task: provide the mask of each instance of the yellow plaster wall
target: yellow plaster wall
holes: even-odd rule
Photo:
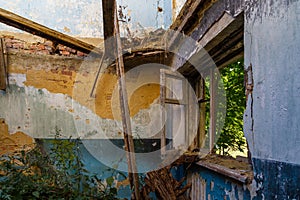
[[[101,75],[96,88],[96,98],[91,98],[90,94],[100,60],[99,58],[95,60],[78,56],[68,56],[43,54],[43,51],[33,51],[27,50],[27,47],[33,46],[38,48],[40,43],[43,47],[47,46],[51,47],[52,43],[41,38],[26,34],[4,33],[0,32],[0,36],[4,37],[8,48],[9,55],[8,60],[9,60],[8,73],[22,74],[26,74],[26,81],[23,83],[27,86],[32,86],[39,89],[46,89],[52,93],[58,93],[67,94],[84,106],[89,108],[102,118],[114,119],[112,108],[115,110],[119,107],[118,102],[119,100],[115,98],[113,103],[112,98],[116,86],[118,85],[116,75],[110,71]],[[138,113],[140,109],[147,109],[153,101],[159,97],[159,85],[155,84],[147,84],[136,90],[129,98],[129,102],[131,117]],[[94,39],[89,39],[88,42],[100,44],[98,43],[102,41],[94,37]],[[12,46],[9,43],[19,44],[19,50]]]
[[[76,72],[52,69],[51,71],[35,70],[27,70],[25,74],[26,74],[26,81],[24,84],[28,86],[33,86],[40,89],[44,88],[53,93],[61,93],[66,94],[70,96],[72,96],[73,91],[73,87],[76,76]]]
[[[29,147],[32,147],[34,144],[34,139],[25,134],[21,132],[18,132],[14,134],[9,134],[8,129],[8,125],[6,124],[4,119],[0,119],[0,155],[2,155],[8,153],[12,153],[18,149]]]
[[[95,113],[103,118],[111,119],[115,119],[114,118],[112,110],[112,98],[114,90],[117,85],[117,76],[113,74],[102,74],[97,86],[95,102]]]
[[[97,94],[95,102],[95,109],[97,114],[103,118],[116,119],[120,120],[119,98],[117,91],[115,87],[118,87],[117,78],[114,74],[102,74],[101,78],[98,83],[97,90],[96,94]],[[135,116],[141,109],[145,109],[149,108],[152,103],[159,97],[160,91],[160,84],[149,84],[143,85],[134,91],[128,98],[129,108],[131,117]]]
[[[115,97],[113,104],[112,101],[113,93],[118,84],[116,75],[111,73],[104,73],[100,75],[96,89],[96,98],[91,98],[90,94],[93,83],[95,79],[95,75],[96,71],[92,72],[80,71],[73,70],[68,67],[65,69],[58,68],[54,69],[34,69],[20,70],[20,67],[12,67],[9,72],[26,74],[26,81],[23,83],[27,86],[32,86],[39,89],[46,88],[49,92],[66,94],[70,96],[81,104],[89,108],[102,118],[113,119],[121,119],[116,115],[119,115],[119,100]],[[159,95],[160,89],[158,84],[146,84],[134,91],[132,95],[128,97],[131,116],[133,116],[138,113],[142,109],[148,108]],[[114,114],[112,110],[112,109],[114,109]]]
[[[141,109],[146,109],[159,97],[160,93],[160,85],[158,84],[147,84],[142,86],[136,90],[134,92],[131,96],[129,100],[129,102],[130,112],[132,116],[136,115],[140,110]]]

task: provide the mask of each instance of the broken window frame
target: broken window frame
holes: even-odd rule
[[[217,96],[216,93],[218,81],[218,78],[216,74],[216,69],[211,69],[210,72],[209,77],[205,78],[204,79],[201,75],[198,79],[195,84],[195,91],[198,101],[199,111],[200,115],[199,116],[199,121],[198,132],[193,144],[191,145],[190,149],[198,149],[200,152],[205,154],[214,152],[214,147],[216,132],[216,100]],[[210,129],[206,130],[206,115],[209,114],[209,128]],[[207,103],[209,103],[209,110],[207,113],[206,106]],[[207,100],[206,93],[209,92],[209,97]],[[208,88],[206,89],[207,84],[208,84]]]
[[[166,110],[167,104],[174,105],[183,105],[185,114],[185,144],[190,145],[188,150],[198,149],[202,153],[206,154],[209,153],[213,153],[214,146],[216,133],[216,92],[218,80],[217,78],[215,69],[211,69],[209,77],[209,99],[205,99],[206,87],[206,81],[203,77],[199,77],[195,84],[195,92],[198,99],[199,113],[199,123],[198,130],[197,134],[195,138],[190,138],[189,133],[189,121],[192,116],[189,116],[189,110],[188,106],[189,104],[188,100],[190,90],[187,88],[188,83],[185,78],[170,70],[161,69],[160,78],[160,103],[162,108]],[[181,80],[183,84],[182,99],[167,98],[167,78]],[[161,142],[161,153],[163,157],[166,153],[167,140],[166,119],[165,112],[162,112],[161,121],[162,119]],[[206,130],[205,123],[206,125],[206,103],[209,102],[209,130]],[[208,148],[205,144],[207,140],[208,144]],[[174,146],[171,147],[174,149]]]
[[[165,69],[161,69],[160,72],[160,103],[163,109],[167,111],[167,106],[165,105],[178,105],[183,106],[184,114],[184,132],[185,146],[186,148],[189,143],[188,128],[189,114],[188,102],[189,98],[189,92],[187,80],[185,78],[170,70]],[[180,99],[176,98],[168,97],[169,88],[167,87],[168,85],[167,79],[174,80],[180,80],[181,82],[182,92],[180,96],[183,97]],[[166,128],[166,118],[164,110],[162,113],[161,119],[162,123],[161,138],[161,156],[165,156],[167,152],[166,145],[167,147],[167,140],[166,142],[167,137]],[[172,144],[172,149],[176,148]],[[172,143],[174,139],[172,134]]]

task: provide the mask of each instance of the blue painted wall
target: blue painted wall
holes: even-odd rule
[[[277,200],[286,199],[293,199],[297,200],[300,199],[300,169],[299,165],[292,164],[288,163],[269,160],[259,159],[253,158],[254,171],[256,172],[254,177],[257,185],[257,199],[279,199]]]
[[[190,173],[199,178],[197,178],[199,182],[203,185],[202,190],[200,185],[197,189],[199,189],[200,190],[194,198],[199,199],[221,200],[225,199],[230,200],[245,200],[256,199],[256,197],[251,197],[251,194],[248,187],[244,184],[235,180],[229,178],[221,174],[212,171],[202,167],[195,165],[194,165],[192,169],[191,168]]]
[[[245,67],[252,66],[253,73],[248,72],[249,78],[253,77],[253,91],[248,97],[247,108],[244,119],[244,129],[252,155],[255,175],[256,180],[259,186],[259,194],[261,198],[270,199],[299,199],[300,189],[299,168],[300,170],[300,105],[299,101],[300,93],[300,47],[300,0],[273,1],[263,0],[261,1],[252,1],[247,4],[245,15]]]

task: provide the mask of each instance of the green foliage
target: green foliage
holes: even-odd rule
[[[216,149],[220,150],[221,154],[228,155],[228,151],[239,151],[243,152],[245,145],[245,140],[243,132],[243,115],[245,108],[245,99],[244,76],[244,71],[243,62],[239,61],[226,67],[227,68],[222,69],[221,74],[223,80],[224,88],[226,92],[227,105],[225,123],[223,128],[220,134],[220,136],[217,142]]]
[[[43,155],[41,149],[37,146],[33,149],[29,151],[22,151],[18,152],[13,155],[5,155],[0,157],[0,199],[10,200],[11,199],[76,199],[80,200],[89,199],[116,199],[117,189],[113,186],[114,177],[109,177],[104,181],[98,179],[96,175],[92,175],[86,170],[82,161],[79,149],[80,140],[76,139],[74,140],[70,138],[69,140],[58,139],[60,136],[60,132],[56,129],[56,138],[52,143],[49,155]]]

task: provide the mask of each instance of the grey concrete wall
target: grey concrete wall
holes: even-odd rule
[[[299,132],[300,128],[300,60],[300,1],[268,1],[264,1],[248,2],[245,15],[245,67],[252,65],[253,69],[253,93],[248,95],[247,109],[245,116],[245,133],[248,140],[251,152],[254,158],[264,159],[297,164],[300,164],[300,136]],[[251,72],[248,72],[249,78],[248,82],[250,85],[251,77]]]

